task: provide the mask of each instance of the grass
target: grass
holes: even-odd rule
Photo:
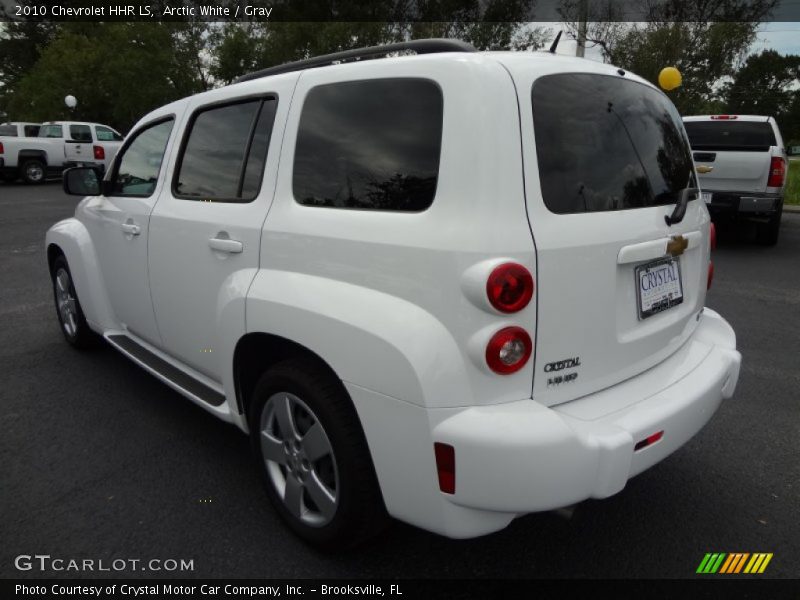
[[[787,204],[800,205],[800,157],[794,157],[788,161],[789,165],[787,181],[785,193],[785,201]]]

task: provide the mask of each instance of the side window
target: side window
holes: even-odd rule
[[[91,143],[93,141],[90,126],[86,125],[70,125],[70,139],[75,141],[82,142],[87,142]]]
[[[11,137],[18,137],[17,131],[17,127],[13,125],[0,125],[0,136]]]
[[[173,185],[173,192],[176,197],[192,200],[235,202],[248,202],[253,200],[259,192],[275,115],[277,101],[273,98],[251,100],[204,109],[197,113],[188,129]]]
[[[95,130],[97,141],[122,141],[123,137],[111,129],[107,127],[101,126],[95,126]]]
[[[27,137],[37,137],[40,129],[40,127],[35,125],[24,125],[24,135]]]
[[[43,138],[63,138],[63,130],[61,125],[54,124],[50,125],[43,125],[40,129],[38,137]]]
[[[123,150],[118,162],[118,167],[113,180],[112,195],[121,196],[149,197],[154,192],[157,182],[167,143],[174,123],[171,118],[148,127],[135,134],[132,142]]]
[[[436,191],[440,158],[443,115],[443,98],[440,88],[431,80],[410,78],[368,80],[322,85],[310,90],[303,106],[298,131],[294,162],[293,189],[295,199],[303,205],[342,208],[399,211],[423,211],[432,204]]]

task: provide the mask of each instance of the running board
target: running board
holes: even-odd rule
[[[125,334],[110,334],[105,337],[114,347],[157,376],[163,379],[185,393],[194,397],[211,406],[220,407],[225,401],[224,395],[202,383],[161,358]]]

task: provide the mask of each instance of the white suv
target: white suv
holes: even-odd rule
[[[356,542],[378,530],[387,515],[447,536],[465,538],[500,530],[517,516],[616,494],[628,480],[684,445],[735,390],[741,361],[730,325],[703,303],[711,277],[712,230],[707,209],[698,199],[690,151],[680,117],[665,95],[640,78],[607,65],[544,53],[478,53],[462,42],[426,40],[328,56],[258,72],[235,84],[178,101],[146,115],[128,136],[104,182],[89,168],[65,173],[65,190],[85,196],[73,217],[52,226],[45,239],[59,317],[68,342],[85,347],[96,332],[136,363],[206,410],[250,433],[272,503],[302,538],[328,548]],[[419,54],[363,61],[388,52],[411,49]]]

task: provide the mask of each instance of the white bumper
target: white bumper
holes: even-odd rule
[[[693,335],[679,351],[655,367],[620,384],[581,399],[549,408],[529,399],[499,405],[453,409],[428,410],[397,406],[394,399],[389,414],[394,433],[375,434],[375,407],[362,411],[363,403],[355,398],[367,435],[389,512],[402,519],[452,537],[470,537],[501,529],[517,515],[566,506],[590,498],[604,498],[622,490],[628,479],[663,459],[684,444],[707,423],[724,398],[732,396],[738,379],[741,357],[735,348],[735,334],[724,319],[706,308]],[[456,491],[452,496],[438,491],[432,443],[441,441],[455,447]],[[635,452],[635,444],[662,430],[662,439]],[[386,432],[387,422],[383,420],[378,427]]]

